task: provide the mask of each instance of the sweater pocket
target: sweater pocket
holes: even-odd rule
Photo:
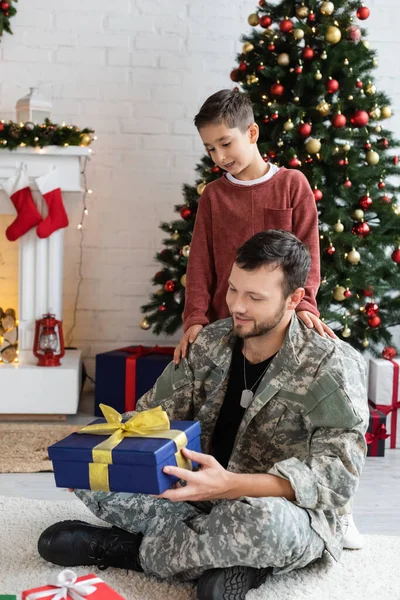
[[[292,232],[292,208],[286,209],[264,208],[264,230],[277,229]]]

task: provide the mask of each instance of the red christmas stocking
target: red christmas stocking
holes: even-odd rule
[[[62,195],[59,183],[56,168],[45,175],[35,180],[43,196],[48,207],[48,216],[41,222],[37,228],[37,234],[39,238],[47,238],[54,232],[59,229],[67,227],[69,223],[68,218],[63,203]]]
[[[6,229],[6,236],[9,241],[15,241],[41,222],[42,218],[34,202],[27,175],[25,170],[21,169],[18,174],[7,180],[2,184],[5,191],[14,205],[17,212],[17,216],[13,223]]]

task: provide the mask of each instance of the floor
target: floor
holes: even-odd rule
[[[364,534],[400,535],[400,448],[393,450],[386,450],[386,457],[367,458],[359,487],[354,500],[354,517],[359,530]],[[51,500],[69,500],[70,494],[66,490],[55,487],[52,473],[37,473],[33,474],[0,474],[0,496],[23,497]],[[93,419],[93,395],[89,392],[83,396],[77,415],[68,417],[68,422],[85,424]],[[51,422],[46,423],[51,427]]]

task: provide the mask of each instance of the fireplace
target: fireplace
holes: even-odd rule
[[[35,321],[50,311],[59,321],[63,319],[63,305],[64,229],[58,230],[46,239],[39,239],[34,228],[19,239],[18,308],[18,362],[6,364],[0,362],[0,415],[62,415],[76,413],[79,399],[81,354],[78,350],[67,350],[60,367],[38,367],[33,352]],[[6,150],[0,151],[0,214],[15,214],[14,208],[9,199],[1,189],[1,182],[13,176],[22,164],[26,168],[35,200],[40,213],[45,216],[45,203],[35,188],[34,179],[43,175],[53,168],[57,169],[62,192],[74,192],[79,201],[84,191],[81,186],[81,171],[82,161],[90,157],[91,150],[86,147],[61,147],[51,146],[43,149],[21,148],[11,152]]]

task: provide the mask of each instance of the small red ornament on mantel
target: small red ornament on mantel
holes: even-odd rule
[[[382,357],[387,360],[392,360],[396,357],[397,353],[395,348],[393,347],[387,346],[389,347],[385,347],[382,351]]]
[[[381,320],[379,316],[376,315],[371,317],[368,320],[368,325],[372,328],[377,328],[380,326],[381,322]]]
[[[65,355],[62,325],[61,321],[57,320],[54,314],[46,313],[41,319],[36,321],[35,330],[35,334],[33,352],[38,359],[38,366],[45,367],[55,367],[61,365],[60,359]]]

